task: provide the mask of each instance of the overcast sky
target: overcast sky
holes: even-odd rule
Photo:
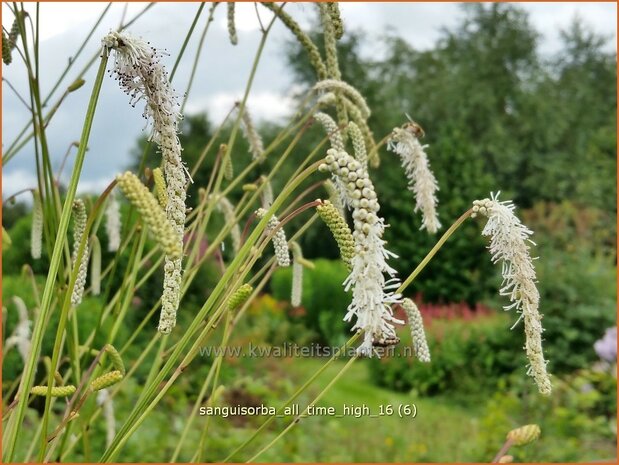
[[[187,113],[206,111],[215,124],[229,111],[233,102],[241,98],[260,36],[254,5],[250,3],[237,4],[237,24],[239,43],[236,47],[229,44],[226,26],[226,8],[222,5],[217,8],[215,20],[208,33],[192,91],[186,109]],[[127,96],[119,90],[112,79],[106,78],[102,89],[79,189],[83,191],[99,191],[121,170],[130,163],[130,151],[144,128],[141,111],[128,105]],[[462,14],[457,3],[351,3],[340,3],[345,26],[350,29],[363,28],[371,37],[390,31],[402,36],[414,47],[420,49],[431,47],[440,35],[441,28],[456,25]],[[41,3],[41,76],[45,96],[107,3]],[[290,93],[294,83],[285,65],[283,46],[291,36],[283,26],[277,23],[268,39],[248,102],[249,109],[257,120],[285,118],[291,106]],[[616,3],[521,3],[522,8],[529,12],[532,23],[542,35],[541,52],[550,54],[559,48],[559,32],[578,16],[598,32],[612,37],[609,45],[614,51],[617,19]],[[170,69],[198,8],[198,3],[158,3],[130,28],[130,32],[143,37],[159,48],[165,48],[171,54],[164,62]],[[96,66],[86,76],[86,85],[68,97],[55,116],[47,131],[54,166],[58,166],[69,145],[78,140]],[[96,51],[101,37],[118,25],[125,8],[129,19],[144,8],[145,3],[114,3],[110,9],[53,101]],[[21,189],[35,186],[33,146],[28,145],[3,168],[3,195],[7,196]],[[7,147],[28,121],[28,111],[3,82],[3,148]],[[204,10],[178,71],[174,86],[180,93],[184,92],[200,34],[208,14],[208,5]],[[28,96],[25,69],[15,56],[13,64],[3,67],[3,76],[24,96]],[[289,4],[286,8],[305,28],[315,13],[313,5],[305,3]],[[9,30],[13,19],[8,7],[2,4],[2,25]],[[270,18],[269,11],[261,7],[259,11],[264,22]],[[34,5],[26,3],[26,9],[34,13]],[[69,176],[70,166],[65,171],[64,180]],[[365,53],[376,52],[369,47]]]

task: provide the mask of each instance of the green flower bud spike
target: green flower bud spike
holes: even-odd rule
[[[51,397],[67,397],[75,393],[76,387],[72,385],[68,385],[66,386],[59,386],[51,388]],[[31,395],[42,396],[46,396],[48,388],[47,386],[33,386],[30,392]]]
[[[161,206],[163,210],[166,208],[168,200],[166,189],[166,184],[163,172],[160,168],[155,168],[152,173],[155,186],[155,192]]]
[[[317,208],[318,215],[328,227],[336,240],[340,253],[342,259],[349,269],[351,268],[351,261],[354,255],[354,240],[350,228],[335,206],[330,202],[324,199]]]
[[[176,233],[166,215],[153,195],[132,172],[126,172],[116,177],[120,188],[131,203],[136,207],[142,218],[153,234],[154,239],[156,240],[167,255],[174,258],[180,258],[182,253],[179,244],[177,240]]]
[[[249,284],[245,283],[237,289],[229,299],[227,305],[229,310],[233,310],[239,307],[244,304],[249,297],[253,291],[253,287]]]
[[[90,389],[92,392],[107,388],[119,382],[123,379],[123,374],[119,370],[115,370],[98,377],[93,380],[90,385]]]
[[[537,440],[541,434],[541,430],[539,426],[535,424],[529,424],[513,430],[507,434],[507,439],[512,441],[513,445],[517,446],[521,446],[529,444]]]

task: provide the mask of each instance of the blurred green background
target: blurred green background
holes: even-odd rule
[[[395,35],[383,36],[384,55],[370,59],[359,51],[367,43],[363,31],[348,31],[339,46],[343,79],[362,91],[373,111],[370,124],[377,141],[405,122],[406,112],[425,129],[431,165],[439,183],[439,214],[444,230],[477,199],[501,189],[501,199],[513,199],[524,223],[534,230],[546,352],[554,384],[553,397],[541,398],[526,371],[521,324],[510,330],[518,316],[502,310],[503,301],[496,296],[501,277],[490,261],[477,223],[469,220],[447,243],[406,293],[419,304],[427,329],[433,363],[424,366],[408,356],[358,361],[324,398],[320,405],[369,405],[417,403],[417,419],[317,417],[305,420],[259,460],[269,461],[490,461],[510,429],[530,422],[541,425],[542,440],[512,452],[517,461],[606,461],[616,458],[616,358],[603,360],[594,345],[616,321],[616,55],[604,51],[607,40],[577,20],[562,35],[562,49],[552,57],[539,53],[538,34],[517,4],[468,4],[461,24],[445,30],[435,47],[420,52]],[[340,284],[348,275],[327,229],[317,222],[300,241],[305,257],[315,262],[317,269],[305,272],[303,306],[293,309],[289,303],[291,271],[279,270],[237,329],[231,345],[280,345],[286,343],[338,346],[349,337],[349,325],[341,320],[350,299]],[[229,357],[221,372],[224,394],[217,403],[278,406],[324,362],[324,358],[240,359]],[[396,155],[382,149],[380,167],[371,172],[387,224],[388,247],[401,257],[391,263],[406,277],[438,239],[418,229],[421,224]],[[197,359],[126,446],[123,461],[159,461],[170,455],[213,359]],[[11,296],[20,296],[31,310],[35,306],[30,279],[17,274],[25,262],[32,266],[41,290],[47,266],[46,259],[34,263],[29,254],[30,214],[24,204],[5,206],[3,223],[13,242],[3,253],[4,336],[10,335],[18,319]],[[203,457],[210,461],[221,460],[261,423],[256,418],[214,418]],[[188,115],[181,138],[188,166],[192,165],[215,130],[207,115]],[[201,277],[185,297],[180,321],[189,321],[221,276],[215,262],[205,264]],[[290,161],[273,183],[275,193],[324,135],[320,127],[311,127],[292,153]],[[157,297],[162,277],[156,274],[139,292],[132,315],[118,340],[128,337]],[[310,88],[315,78],[302,49],[291,41],[286,52],[298,83]],[[128,381],[115,403],[119,423],[131,406],[147,374],[148,365]],[[7,392],[23,368],[18,352],[12,349],[3,357],[3,392]],[[89,297],[80,309],[80,330],[85,336],[94,326],[103,300]],[[343,365],[338,362],[298,401],[304,406]],[[126,355],[126,364],[136,360],[152,335],[143,330]],[[189,202],[197,200],[197,187],[207,184],[214,155],[197,174]],[[233,160],[239,167],[249,160],[245,141],[239,141]],[[276,435],[286,423],[279,419],[250,451]],[[190,444],[197,444],[205,419],[201,417],[190,432]],[[282,129],[274,124],[260,127],[267,143]],[[411,343],[406,327],[401,327],[401,347]],[[44,339],[43,353],[51,353],[52,333]],[[195,450],[183,450],[179,460],[189,460]],[[136,144],[135,159],[142,153],[143,139]],[[158,159],[152,152],[147,161],[154,167]],[[250,452],[243,452],[235,460],[248,460]],[[73,460],[86,458],[78,447]],[[120,283],[110,280],[103,285],[113,288]]]

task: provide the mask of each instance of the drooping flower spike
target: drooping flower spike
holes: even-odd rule
[[[78,271],[74,287],[72,291],[71,302],[73,306],[79,305],[82,301],[87,275],[89,256],[89,242],[86,240],[82,256],[78,264],[77,262],[80,245],[86,231],[87,216],[84,202],[80,199],[76,199],[73,204],[74,222],[74,237],[72,261],[74,267],[78,267]]]
[[[388,142],[388,149],[400,155],[402,165],[409,181],[409,190],[414,192],[416,204],[415,211],[422,210],[422,228],[433,234],[441,227],[436,210],[438,201],[436,195],[438,184],[430,168],[428,157],[424,149],[428,146],[422,146],[418,139],[420,127],[414,123],[408,123],[403,127],[394,129]]]
[[[16,347],[24,363],[26,363],[30,352],[31,344],[31,330],[32,322],[29,317],[27,308],[25,302],[18,296],[13,296],[12,300],[17,309],[19,318],[18,322],[10,336],[6,340],[4,346],[4,353],[6,354],[12,347]]]
[[[344,320],[349,321],[355,316],[356,321],[352,329],[364,330],[364,340],[358,350],[361,355],[372,356],[374,345],[386,345],[397,339],[394,325],[403,323],[393,316],[391,305],[400,302],[400,296],[393,291],[399,284],[395,270],[387,264],[387,258],[396,256],[385,248],[385,242],[382,238],[385,226],[384,221],[378,214],[380,207],[374,187],[366,169],[348,153],[329,149],[320,170],[330,172],[341,180],[346,189],[348,201],[353,209],[355,253],[351,261],[352,269],[344,284],[346,290],[352,289],[352,300]]]
[[[416,304],[411,299],[405,298],[402,303],[402,306],[406,314],[412,337],[413,346],[415,354],[419,361],[426,363],[430,363],[431,359],[430,353],[427,342],[421,314]]]
[[[253,160],[263,161],[264,155],[264,146],[262,138],[256,129],[252,118],[246,105],[243,109],[241,117],[241,127],[243,134],[249,145],[249,151],[252,155]],[[237,111],[240,111],[241,106],[241,102],[236,102]]]
[[[269,232],[276,230],[276,231],[272,239],[277,264],[282,267],[286,267],[290,266],[290,255],[287,241],[285,233],[282,227],[279,227],[280,223],[276,216],[272,216],[268,221],[266,231]],[[256,216],[259,218],[263,218],[267,211],[260,207],[256,212]]]
[[[32,193],[33,197],[33,201],[31,239],[31,255],[33,259],[40,259],[42,251],[43,216],[42,200],[38,190],[33,190]]]
[[[473,201],[472,216],[482,215],[489,218],[481,234],[490,237],[489,250],[493,264],[501,262],[503,281],[499,294],[508,298],[512,304],[503,307],[507,310],[515,309],[521,314],[516,323],[523,319],[526,339],[525,350],[530,364],[528,374],[534,378],[540,392],[548,396],[551,392],[551,385],[542,348],[542,316],[539,311],[539,296],[536,273],[530,253],[530,244],[535,244],[529,239],[533,232],[524,225],[514,213],[515,207],[511,201],[499,201],[499,192],[489,198]]]
[[[157,143],[162,154],[167,196],[166,215],[175,230],[178,248],[182,250],[185,227],[186,212],[185,201],[188,174],[181,157],[182,148],[177,135],[180,118],[178,97],[171,86],[167,72],[161,62],[164,53],[154,48],[147,42],[124,32],[112,32],[103,38],[102,43],[106,52],[116,51],[113,72],[121,87],[130,97],[132,106],[145,99],[144,117],[153,124],[152,140]],[[165,256],[162,304],[162,315],[158,329],[162,334],[168,334],[176,324],[176,314],[180,301],[180,290],[182,278],[182,259]]]
[[[121,226],[120,207],[117,197],[114,193],[111,193],[108,202],[105,212],[106,221],[105,224],[105,228],[108,240],[108,244],[107,248],[109,252],[116,252],[120,246],[121,238],[120,230]]]

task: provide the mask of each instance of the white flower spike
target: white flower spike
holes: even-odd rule
[[[416,202],[415,211],[421,210],[423,216],[421,229],[425,229],[432,234],[436,233],[441,226],[436,210],[438,201],[436,195],[439,188],[435,177],[430,168],[428,157],[424,149],[428,146],[422,146],[416,135],[420,135],[419,126],[414,123],[408,123],[403,127],[394,129],[388,142],[388,149],[400,155],[402,165],[409,181],[409,189],[414,193]]]
[[[481,234],[490,237],[489,249],[493,263],[501,262],[503,280],[500,295],[508,297],[511,303],[504,309],[509,310],[514,308],[521,314],[516,324],[523,318],[526,338],[525,349],[530,365],[528,374],[534,378],[540,392],[545,395],[551,395],[551,383],[546,368],[547,362],[544,358],[542,347],[542,316],[539,312],[539,295],[535,270],[530,252],[530,244],[536,245],[529,239],[533,232],[523,225],[514,213],[515,207],[511,201],[500,202],[497,195],[492,194],[490,199],[477,200],[473,202],[472,216],[482,215],[489,218]]]
[[[361,164],[346,152],[329,149],[324,164],[320,166],[321,171],[329,171],[337,177],[345,188],[346,201],[353,207],[355,254],[351,262],[352,269],[344,284],[346,290],[352,289],[353,297],[344,320],[349,321],[356,316],[356,321],[352,329],[364,330],[364,340],[358,350],[361,355],[372,356],[374,345],[383,346],[397,340],[394,325],[404,323],[393,316],[391,305],[400,302],[400,296],[392,291],[399,285],[395,270],[387,264],[387,258],[397,256],[385,248],[385,242],[382,238],[385,226],[384,221],[378,214],[380,208],[374,188],[367,171]],[[386,280],[385,275],[391,278]]]
[[[182,118],[180,113],[178,98],[171,86],[167,72],[160,61],[165,54],[151,46],[148,42],[124,32],[112,32],[103,38],[102,43],[107,54],[112,50],[116,52],[113,72],[121,87],[131,98],[131,103],[134,107],[140,100],[145,100],[144,117],[152,123],[154,130],[151,139],[157,143],[161,151],[167,191],[166,215],[176,231],[179,248],[183,248],[186,212],[185,206],[187,177],[186,170],[181,158],[181,145],[177,135],[179,122]],[[176,323],[176,314],[180,300],[180,291],[182,276],[182,258],[174,258],[166,256],[164,268],[164,286],[162,298],[162,307],[158,329],[162,334],[169,334]]]

